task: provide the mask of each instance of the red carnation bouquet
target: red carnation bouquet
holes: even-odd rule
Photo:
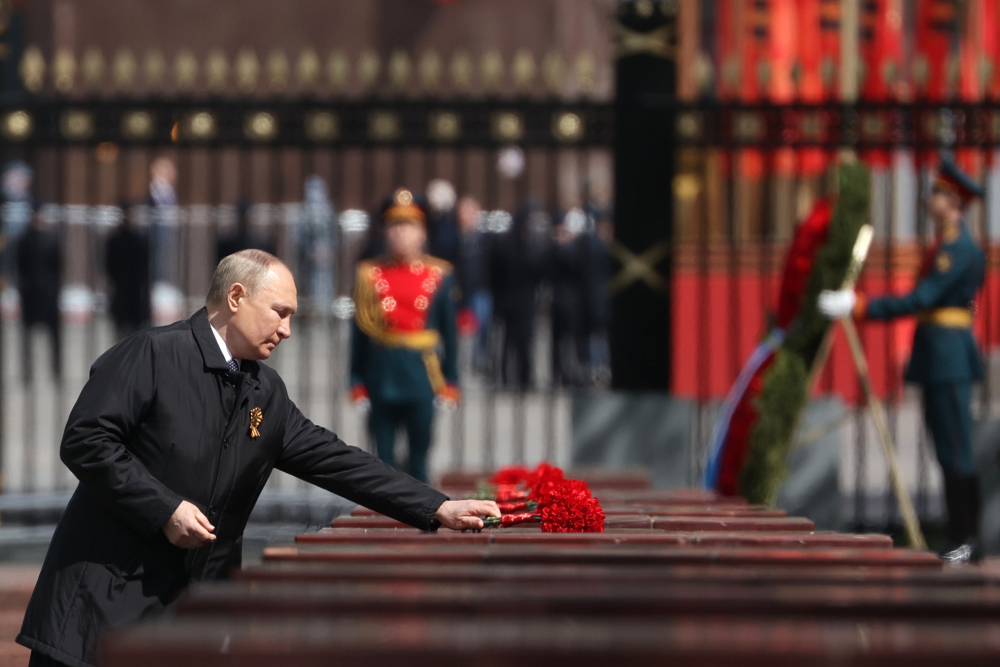
[[[532,472],[522,466],[502,468],[489,481],[493,487],[494,497],[504,515],[500,518],[488,517],[484,520],[485,527],[507,527],[523,523],[541,523],[542,532],[603,532],[605,516],[597,498],[593,497],[588,485],[582,480],[567,479],[560,468],[543,462]]]

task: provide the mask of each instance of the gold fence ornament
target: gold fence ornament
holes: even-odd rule
[[[654,245],[640,254],[633,252],[616,240],[610,246],[611,253],[622,265],[621,270],[608,286],[611,293],[617,293],[630,285],[637,280],[641,280],[654,290],[665,291],[669,290],[667,282],[655,267],[662,260],[670,254],[671,248],[667,241],[663,241]]]
[[[668,24],[647,32],[634,31],[619,24],[616,28],[615,40],[616,46],[616,57],[620,58],[641,53],[649,54],[669,59],[674,59],[676,54],[676,40],[672,24]]]

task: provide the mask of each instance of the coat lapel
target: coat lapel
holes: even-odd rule
[[[202,308],[190,317],[191,328],[195,339],[203,358],[205,367],[214,371],[228,371],[228,365],[215,337],[211,330],[212,326],[207,317],[207,308]]]

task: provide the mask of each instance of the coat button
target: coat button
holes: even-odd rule
[[[228,438],[224,438],[226,439],[223,439],[223,444],[224,448],[228,448],[230,444],[230,442]]]
[[[213,517],[217,514],[216,509],[214,506],[210,506],[208,511],[208,515],[209,517]]]

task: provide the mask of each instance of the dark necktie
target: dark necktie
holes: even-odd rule
[[[235,373],[240,371],[240,362],[235,359],[229,359],[228,365],[230,370]]]

